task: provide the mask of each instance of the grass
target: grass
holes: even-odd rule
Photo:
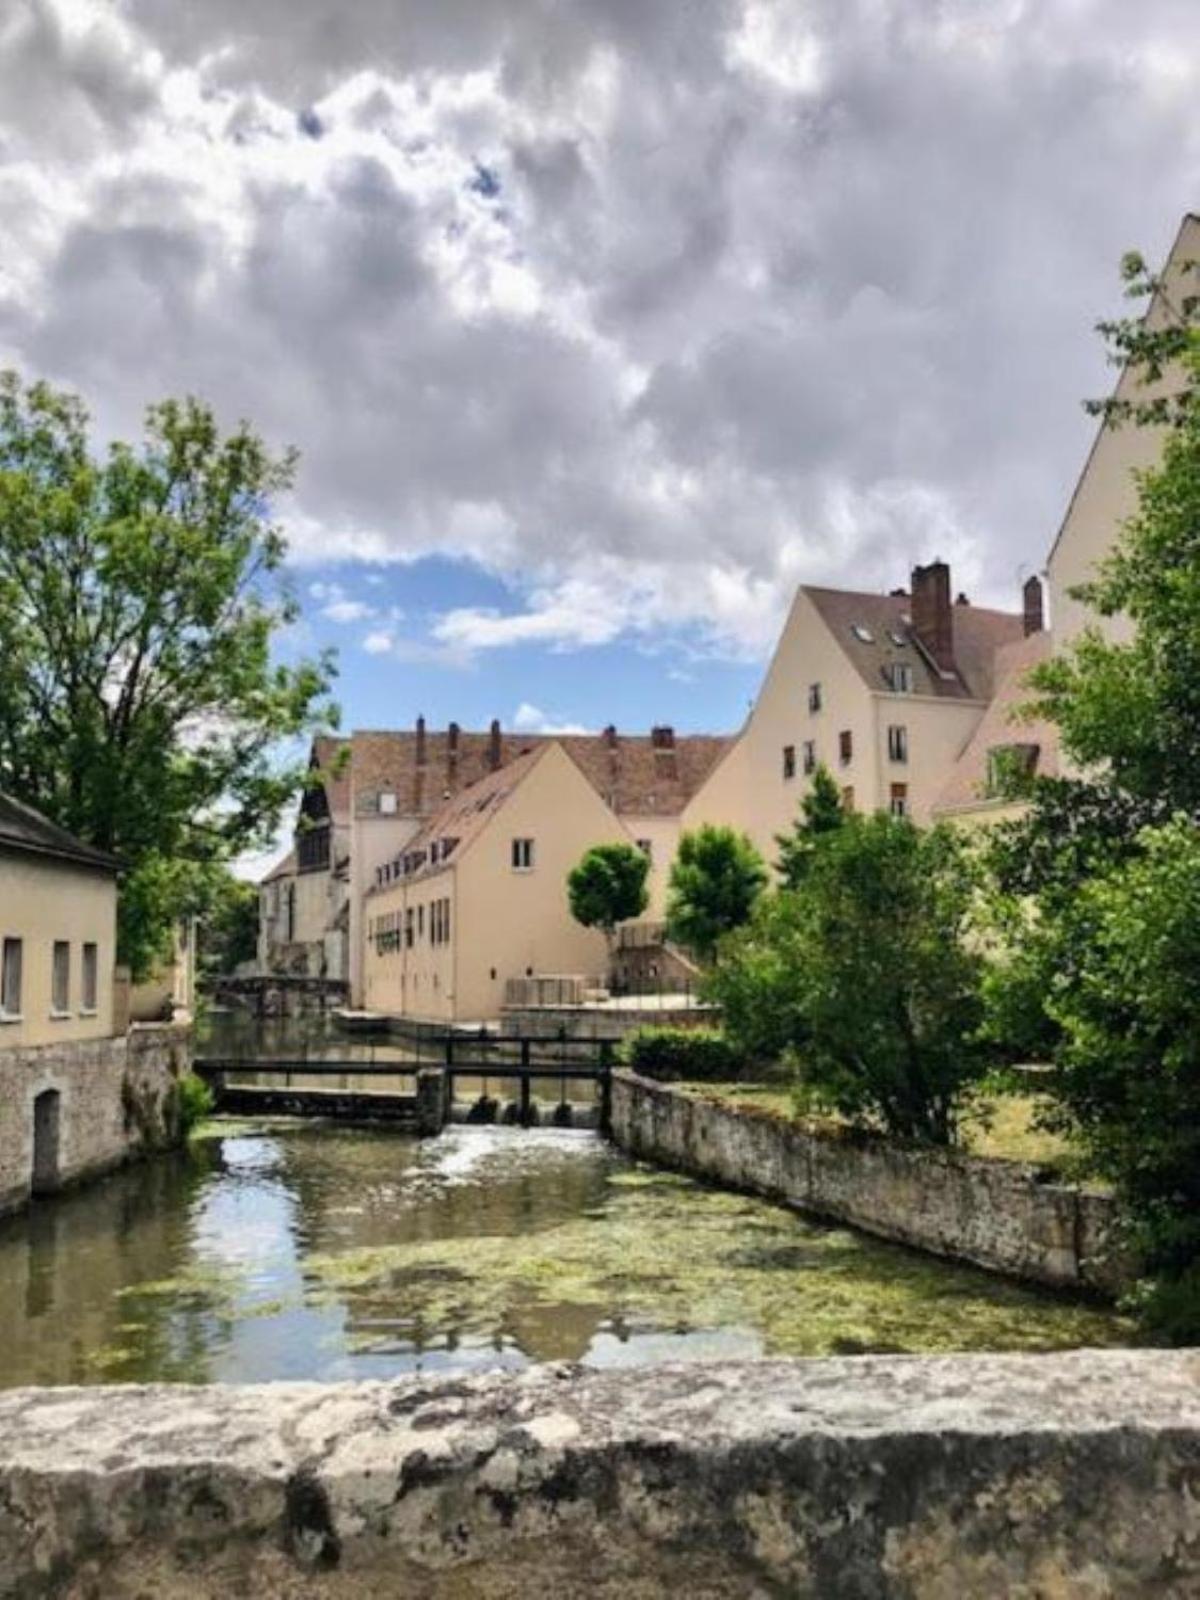
[[[997,1094],[981,1100],[978,1110],[967,1119],[964,1128],[964,1147],[972,1154],[988,1158],[1013,1160],[1057,1169],[1069,1166],[1074,1151],[1063,1137],[1037,1127],[1037,1118],[1046,1097],[1034,1094]],[[738,1108],[753,1110],[785,1120],[836,1127],[840,1120],[832,1115],[821,1118],[796,1112],[788,1085],[776,1082],[682,1082],[675,1086],[686,1092]]]

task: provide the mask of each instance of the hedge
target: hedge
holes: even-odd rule
[[[727,1081],[740,1076],[744,1063],[740,1055],[721,1032],[713,1029],[661,1028],[642,1028],[625,1041],[620,1052],[622,1063],[640,1075],[661,1081]]]

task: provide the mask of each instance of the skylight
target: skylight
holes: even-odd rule
[[[866,644],[870,644],[874,642],[874,637],[870,629],[864,625],[859,623],[853,623],[851,629],[851,631],[858,640]]]
[[[889,630],[889,638],[894,645],[900,648],[906,647],[908,643],[907,637],[903,634],[895,630]]]

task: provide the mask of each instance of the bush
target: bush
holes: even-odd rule
[[[744,1060],[723,1034],[715,1029],[663,1028],[643,1028],[624,1042],[619,1053],[622,1063],[638,1074],[664,1082],[683,1081],[729,1081],[740,1076]]]
[[[746,923],[767,880],[764,862],[748,836],[731,828],[706,824],[682,835],[670,876],[667,910],[668,937],[693,953],[702,963],[712,961],[721,938]]]
[[[198,1124],[212,1114],[215,1103],[213,1091],[206,1081],[197,1074],[190,1072],[179,1080],[178,1091],[179,1114],[182,1130],[185,1136]]]
[[[703,978],[703,997],[720,1008],[724,1034],[737,1053],[747,1060],[775,1064],[802,1049],[806,1036],[803,1014],[802,954],[798,944],[801,922],[801,901],[796,894],[783,892],[764,894],[756,904],[749,924],[727,936],[720,948],[720,960]]]

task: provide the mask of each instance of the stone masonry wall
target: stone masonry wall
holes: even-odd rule
[[[1044,1284],[1114,1295],[1126,1284],[1133,1270],[1111,1243],[1117,1212],[1107,1194],[1042,1180],[1036,1168],[1016,1163],[906,1146],[871,1136],[812,1131],[765,1115],[718,1104],[626,1072],[613,1075],[611,1135],[628,1153],[797,1207],[918,1248]]]
[[[1200,1595],[1200,1359],[1195,1352],[1100,1352],[1050,1356],[888,1357],[663,1367],[616,1373],[544,1366],[525,1373],[384,1383],[30,1390],[0,1395],[0,1597],[103,1596],[105,1600],[216,1600],[249,1595],[334,1600],[403,1595],[419,1600],[654,1600],[679,1593],[693,1600],[1012,1600],[1153,1600]]]
[[[34,1101],[46,1089],[59,1092],[58,1175],[62,1185],[106,1171],[142,1152],[170,1145],[179,1138],[178,1081],[190,1064],[190,1033],[185,1027],[142,1026],[116,1038],[0,1050],[0,1214],[20,1208],[30,1199],[34,1152]]]

